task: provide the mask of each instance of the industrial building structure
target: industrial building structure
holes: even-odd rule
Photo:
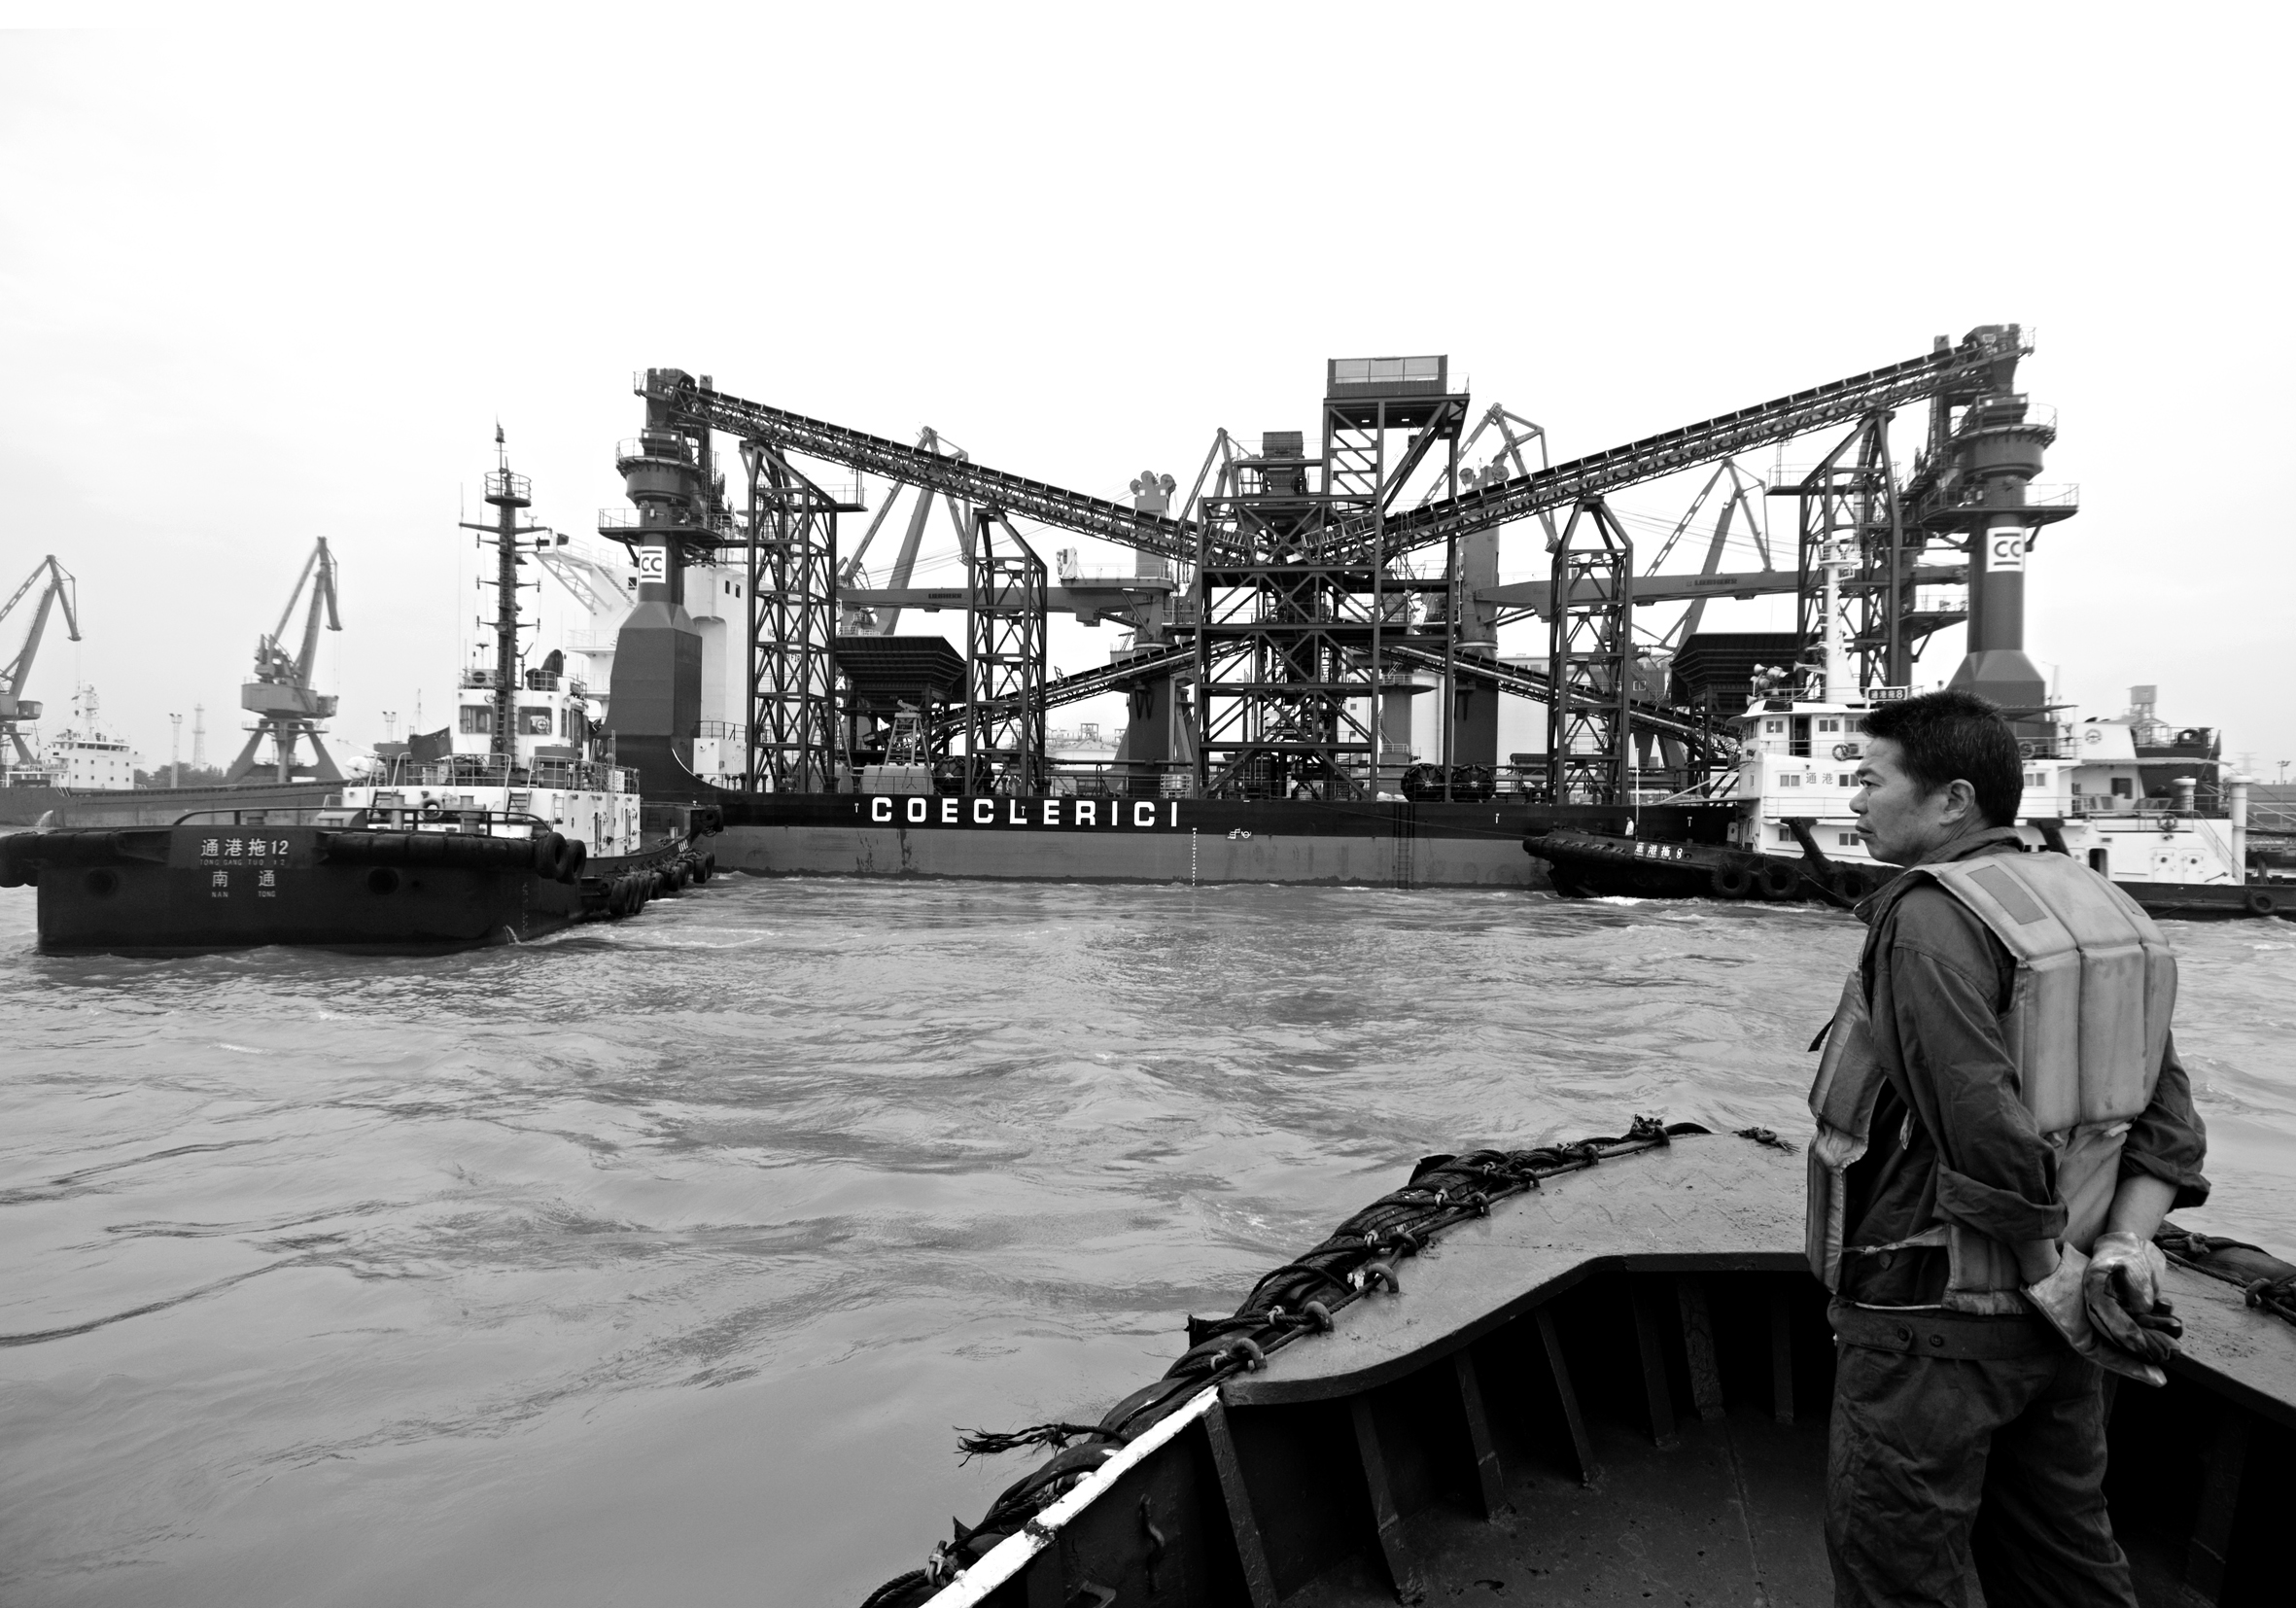
[[[1717,716],[1741,710],[1756,667],[1791,674],[1817,641],[1824,552],[1845,542],[1853,562],[1841,580],[1861,684],[1903,686],[1928,637],[1967,617],[1970,648],[1954,681],[2036,717],[2045,693],[2021,643],[2023,557],[2039,526],[2074,512],[2071,496],[2028,494],[2054,428],[2015,390],[2019,329],[1993,325],[1902,362],[1552,466],[1537,426],[1494,407],[1478,422],[1443,356],[1331,360],[1326,368],[1320,439],[1272,431],[1251,445],[1220,434],[1185,499],[1170,476],[1141,475],[1130,506],[986,468],[928,430],[914,446],[740,398],[678,368],[644,372],[644,429],[617,454],[631,507],[603,516],[601,534],[632,549],[639,599],[613,649],[609,725],[656,796],[700,787],[702,633],[687,606],[690,575],[739,576],[747,678],[740,775],[716,766],[723,786],[751,795],[876,790],[1022,796],[1072,791],[1210,800],[1519,799],[1595,807],[1689,787],[1731,762]],[[1711,463],[1716,537],[1698,573],[1638,573],[1630,528],[1607,500],[1616,492]],[[1058,777],[1044,747],[1049,708],[1110,690],[1126,693],[1131,717],[1117,762],[1085,779]],[[894,507],[888,493],[855,551],[841,556],[837,530],[872,478],[915,493],[888,586],[871,586],[859,560]],[[1795,565],[1737,572],[1721,564],[1732,518],[1756,534],[1755,494],[1796,503]],[[1124,623],[1131,637],[1106,666],[1056,679],[1045,664],[1045,620],[1059,612]],[[1698,628],[1704,600],[1798,593],[1800,630],[1754,644]],[[1139,555],[1131,576],[1089,577],[1064,553],[1048,569],[1015,523],[1114,542]],[[934,499],[947,507],[966,567],[961,587],[918,587],[911,573]],[[939,654],[888,634],[903,610],[963,608],[967,649],[961,676]],[[1747,452],[1838,430],[1816,468],[1784,483],[1760,484],[1737,463]],[[1442,698],[1442,762],[1407,771],[1392,737],[1416,694]],[[1501,755],[1497,705],[1510,694],[1545,705],[1545,753]],[[1537,532],[1547,552],[1545,580],[1500,583],[1502,532]],[[1501,659],[1499,627],[1536,614],[1548,624],[1545,662]],[[1927,403],[1923,447],[1902,472],[1889,446],[1896,411]],[[1637,631],[1637,609],[1687,605],[1669,632]],[[1937,588],[1967,582],[1970,603],[1938,605]],[[1501,443],[1487,464],[1472,455],[1490,428]],[[1658,548],[1662,564],[1698,508]]]

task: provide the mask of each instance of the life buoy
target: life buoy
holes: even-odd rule
[[[1719,897],[1729,899],[1743,898],[1753,890],[1754,878],[1745,868],[1731,863],[1715,868],[1709,879],[1711,891]]]
[[[1776,860],[1764,864],[1758,876],[1759,892],[1763,898],[1775,901],[1791,900],[1800,891],[1801,875],[1798,869]]]
[[[2244,904],[2249,914],[2259,917],[2268,917],[2277,914],[2278,905],[2274,895],[2270,892],[2262,890],[2252,890],[2245,894]]]
[[[1858,748],[1854,744],[1843,743],[1833,746],[1832,756],[1836,761],[1845,761],[1859,756]]]
[[[436,799],[427,799],[421,804],[419,814],[425,821],[435,821],[441,816],[441,807]]]

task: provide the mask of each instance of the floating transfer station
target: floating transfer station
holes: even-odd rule
[[[1478,416],[1441,356],[1331,361],[1317,442],[1297,432],[1216,439],[1183,499],[1169,476],[1142,475],[1128,506],[986,468],[930,433],[912,446],[737,397],[679,369],[645,371],[644,432],[617,455],[631,506],[603,515],[600,533],[632,548],[639,597],[614,648],[609,721],[650,794],[709,799],[726,808],[728,861],[760,870],[1524,883],[1533,875],[1516,847],[1532,820],[1612,821],[1682,799],[1736,765],[1734,724],[1671,668],[1728,662],[1741,639],[1683,620],[1665,640],[1636,638],[1637,609],[1775,593],[1802,600],[1791,659],[1817,652],[1830,553],[1861,685],[1903,687],[1929,636],[1967,620],[1970,651],[1954,677],[2044,731],[2046,693],[2023,647],[2023,565],[2038,526],[2074,512],[2072,495],[2032,487],[2054,430],[2014,385],[2025,344],[2016,326],[1987,326],[1902,362],[1557,465],[1537,427],[1497,406]],[[742,576],[748,705],[738,787],[713,787],[695,773],[703,671],[701,638],[684,611],[684,576],[701,565]],[[1729,486],[1702,570],[1638,574],[1629,529],[1606,500],[1618,491],[1711,463]],[[1078,773],[1047,752],[1047,711],[1110,690],[1126,693],[1131,717],[1115,761]],[[887,585],[871,585],[858,561],[899,494],[887,495],[857,550],[840,555],[839,518],[863,512],[862,476],[915,489],[916,502]],[[1732,510],[1751,526],[1750,489],[1799,508],[1792,566],[1722,567]],[[1130,628],[1106,666],[1048,676],[1044,621],[1062,612]],[[1131,575],[1088,577],[1065,552],[1050,570],[1015,522],[1115,542],[1139,555]],[[961,588],[913,584],[918,539],[935,498],[954,518],[965,571]],[[1827,430],[1843,433],[1808,473],[1762,485],[1736,456]],[[963,609],[966,647],[960,675],[945,643],[884,634],[902,610]],[[1544,752],[1500,753],[1500,699],[1514,695],[1545,707]],[[1546,579],[1502,584],[1500,546],[1508,527],[1538,534],[1549,557]],[[1439,699],[1440,754],[1419,762],[1400,740],[1416,697]],[[1536,615],[1548,624],[1545,658],[1501,658],[1499,627]],[[1908,471],[1892,458],[1892,420],[1922,403],[1928,428]],[[1010,855],[984,838],[1019,830],[1061,835]],[[1135,832],[1186,835],[1150,853],[1113,847]]]

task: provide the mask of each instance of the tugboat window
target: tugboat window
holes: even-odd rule
[[[465,734],[492,734],[492,710],[489,705],[472,706],[462,706],[460,712],[460,731]]]

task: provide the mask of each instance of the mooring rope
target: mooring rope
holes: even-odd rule
[[[1211,1383],[1265,1367],[1270,1354],[1305,1335],[1329,1331],[1338,1311],[1380,1290],[1401,1294],[1397,1260],[1414,1255],[1457,1224],[1487,1215],[1495,1203],[1539,1188],[1544,1178],[1588,1170],[1606,1160],[1666,1145],[1674,1136],[1708,1134],[1703,1126],[1637,1116],[1624,1136],[1511,1151],[1492,1149],[1422,1158],[1406,1184],[1349,1217],[1316,1247],[1264,1275],[1233,1315],[1188,1319],[1188,1347],[1160,1380],[1126,1397],[1093,1425],[1055,1420],[1009,1431],[960,1430],[958,1449],[968,1459],[1032,1446],[1050,1447],[1056,1455],[1000,1493],[975,1527],[954,1521],[954,1538],[936,1545],[925,1566],[887,1581],[865,1599],[862,1608],[913,1608],[1089,1476],[1120,1449]],[[1738,1132],[1757,1143],[1792,1151],[1774,1133],[1757,1128]]]
[[[2165,1222],[2155,1236],[2155,1242],[2172,1262],[2242,1288],[2247,1304],[2296,1324],[2296,1266],[2244,1241],[2184,1231]]]

